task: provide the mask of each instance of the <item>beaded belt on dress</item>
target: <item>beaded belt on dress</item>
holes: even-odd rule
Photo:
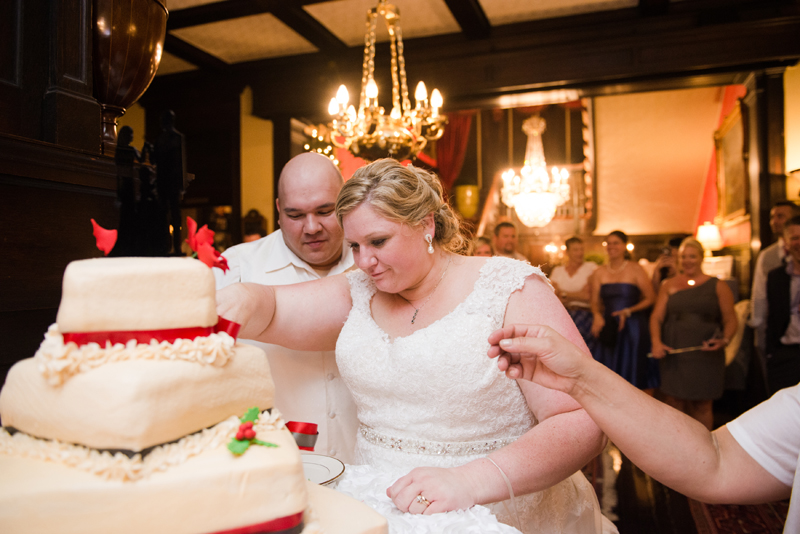
[[[463,456],[479,454],[487,454],[503,447],[517,440],[519,437],[506,438],[484,441],[462,442],[442,442],[393,437],[384,435],[365,425],[361,425],[358,430],[367,442],[375,445],[408,453],[435,455]]]

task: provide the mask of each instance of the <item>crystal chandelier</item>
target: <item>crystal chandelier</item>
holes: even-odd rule
[[[442,136],[446,118],[438,112],[444,102],[439,91],[434,89],[429,100],[425,84],[420,80],[415,92],[416,106],[412,109],[408,94],[399,11],[396,6],[379,0],[377,7],[368,10],[360,98],[358,110],[352,105],[348,106],[349,96],[346,86],[340,85],[335,98],[331,99],[328,110],[334,118],[331,125],[331,141],[335,146],[347,149],[355,156],[370,160],[386,157],[402,160],[413,157],[423,149],[428,141],[434,141]],[[376,26],[379,14],[384,18],[390,36],[391,52],[392,104],[391,112],[386,116],[384,108],[378,105],[378,88],[374,79]]]
[[[537,115],[526,119],[521,128],[528,135],[524,164],[518,175],[514,169],[510,169],[502,174],[503,185],[502,200],[509,208],[514,208],[520,220],[528,227],[545,227],[554,217],[557,207],[570,199],[569,171],[555,167],[548,173],[543,150],[542,135],[546,128],[546,121]]]

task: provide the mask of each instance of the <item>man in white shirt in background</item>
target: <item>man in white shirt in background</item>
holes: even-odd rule
[[[517,230],[513,223],[505,221],[497,224],[494,229],[494,243],[495,255],[516,259],[523,261],[528,261],[527,258],[516,250],[518,242]]]
[[[342,175],[330,159],[317,153],[304,153],[291,159],[283,169],[279,178],[277,207],[281,229],[261,239],[229,248],[223,254],[230,266],[227,274],[214,268],[217,290],[237,282],[251,282],[269,285],[285,285],[318,279],[355,269],[352,252],[343,242],[343,232],[338,224],[334,210],[336,200],[343,183]],[[346,463],[352,463],[358,424],[354,402],[339,373],[333,351],[321,352],[294,351],[280,346],[246,340],[246,343],[261,347],[267,354],[276,388],[275,404],[285,420],[318,424],[319,435],[314,448],[315,452],[336,457]]]
[[[770,228],[773,235],[778,237],[776,242],[762,249],[757,258],[751,292],[751,303],[749,324],[755,331],[756,347],[763,371],[766,376],[766,361],[767,275],[774,269],[781,266],[786,256],[786,247],[783,237],[784,225],[791,217],[800,214],[800,208],[791,201],[782,201],[775,204],[770,211]]]

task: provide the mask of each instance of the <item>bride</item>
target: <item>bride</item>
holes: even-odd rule
[[[508,532],[541,533],[585,534],[617,531],[601,514],[592,487],[579,470],[602,449],[605,437],[586,413],[571,397],[526,381],[510,381],[486,358],[489,334],[507,324],[547,324],[586,351],[580,335],[540,269],[506,258],[465,257],[457,253],[466,247],[457,218],[443,199],[441,185],[433,174],[386,159],[362,167],[345,184],[336,202],[336,213],[360,270],[312,282],[274,287],[239,283],[218,292],[218,314],[243,324],[240,336],[303,350],[335,350],[339,369],[356,402],[360,425],[356,448],[357,466],[348,466],[338,489],[368,503],[389,517],[391,532]]]

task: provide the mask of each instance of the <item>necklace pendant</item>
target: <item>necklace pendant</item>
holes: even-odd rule
[[[414,324],[415,322],[416,317],[419,310],[417,309],[414,314],[411,321],[411,324]]]

